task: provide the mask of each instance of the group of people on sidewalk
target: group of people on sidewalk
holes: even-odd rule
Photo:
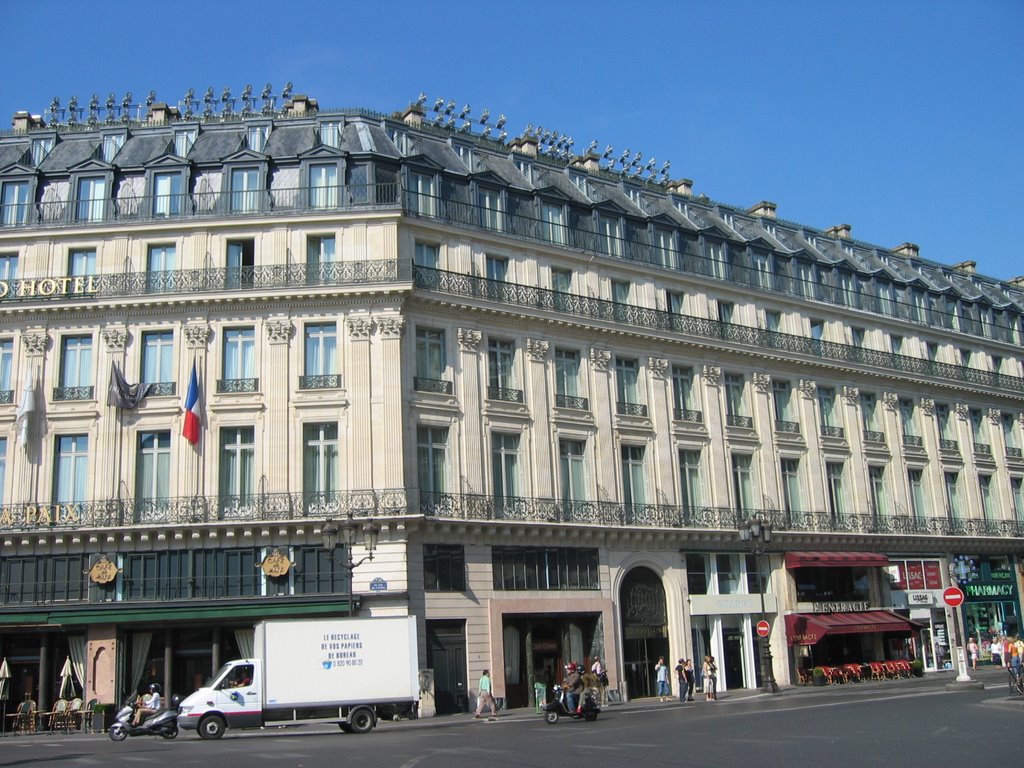
[[[694,701],[694,692],[696,680],[694,665],[691,659],[680,658],[675,668],[679,702]],[[717,664],[713,656],[705,655],[702,666],[703,690],[705,697],[705,701],[715,701],[717,697]],[[660,657],[654,668],[656,676],[659,700],[662,702],[671,701],[671,692],[669,680],[669,670],[665,661],[664,657]]]
[[[1024,658],[1024,641],[1017,636],[1004,636],[996,634],[989,640],[983,640],[980,645],[973,636],[969,637],[967,645],[968,661],[972,670],[977,669],[978,662],[986,653],[990,656],[992,664],[1005,667],[1020,668],[1022,658]]]

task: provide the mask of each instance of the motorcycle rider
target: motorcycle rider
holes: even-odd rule
[[[134,715],[132,725],[137,726],[141,724],[145,718],[157,713],[161,708],[161,702],[160,689],[158,684],[154,683],[149,686],[149,691],[148,695],[141,697],[139,704]]]
[[[579,666],[575,663],[570,663],[566,668],[568,673],[563,687],[566,692],[567,709],[571,713],[579,711],[579,707],[581,702],[580,696],[583,690],[583,684]]]

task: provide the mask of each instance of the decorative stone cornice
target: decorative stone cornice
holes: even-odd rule
[[[764,393],[770,391],[771,387],[771,377],[769,374],[761,372],[754,372],[752,375],[752,382],[757,391]]]
[[[815,400],[817,393],[817,386],[816,381],[801,379],[798,384],[798,388],[805,398]]]
[[[922,414],[930,416],[934,414],[935,403],[932,398],[922,397],[919,401],[919,406]]]
[[[546,361],[549,349],[549,342],[545,340],[527,338],[526,343],[526,349],[527,353],[531,359],[540,362]]]
[[[589,355],[592,365],[596,370],[605,371],[608,369],[611,361],[611,352],[608,350],[591,348]]]
[[[271,344],[277,344],[288,343],[293,333],[293,326],[291,322],[283,319],[266,321],[265,327],[268,340]]]
[[[842,391],[843,396],[850,405],[856,405],[859,400],[859,388],[845,384]]]
[[[888,391],[882,393],[882,400],[884,407],[891,411],[897,411],[899,408],[899,398],[898,393]]]
[[[191,349],[202,349],[207,346],[211,333],[210,325],[203,323],[188,324],[184,327],[183,332],[187,347]]]
[[[969,417],[969,406],[965,403],[955,403],[954,406],[954,410],[957,416],[961,419],[966,421]]]
[[[127,327],[123,326],[110,326],[105,328],[101,329],[100,334],[103,341],[108,352],[119,352],[124,351],[128,337]]]
[[[22,334],[21,338],[22,344],[27,354],[31,357],[35,357],[43,355],[47,348],[49,341],[49,335],[44,331],[30,331]]]
[[[467,352],[478,351],[482,338],[482,333],[478,330],[459,328],[457,336],[460,349]]]
[[[373,324],[369,318],[363,317],[347,318],[347,324],[349,337],[354,340],[368,340],[372,330]]]
[[[702,379],[707,386],[719,386],[722,375],[722,369],[718,366],[707,364],[702,365]]]
[[[664,378],[668,369],[668,361],[666,358],[648,357],[648,368],[653,376],[660,379]]]
[[[381,317],[376,319],[377,328],[379,333],[383,338],[390,339],[397,339],[401,337],[404,331],[405,321],[404,317],[394,316]]]

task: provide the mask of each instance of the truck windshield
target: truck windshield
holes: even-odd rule
[[[207,679],[204,687],[214,687],[219,683],[232,667],[234,665],[227,663],[222,666],[211,678]]]

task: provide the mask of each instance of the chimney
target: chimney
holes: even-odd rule
[[[592,151],[577,157],[570,163],[575,167],[581,168],[589,172],[596,172],[600,170],[600,156]]]
[[[831,227],[826,230],[826,235],[838,239],[851,239],[852,233],[852,227],[848,224],[842,224]]]
[[[401,114],[401,120],[406,124],[412,127],[417,128],[421,127],[425,113],[424,108],[417,104],[412,104]]]
[[[44,127],[44,123],[39,115],[31,115],[27,112],[23,111],[15,112],[12,118],[12,128],[15,133],[26,133],[31,130]]]
[[[510,150],[533,157],[537,157],[539,143],[536,137],[531,135],[526,135],[517,137],[510,142]]]
[[[909,258],[914,259],[919,257],[919,247],[916,243],[905,242],[893,249],[893,253]]]
[[[684,178],[682,179],[669,181],[668,188],[671,193],[687,198],[692,197],[693,191],[693,180]]]
[[[773,219],[776,219],[776,204],[770,201],[761,201],[747,209],[747,213],[756,216]]]
[[[155,102],[150,107],[147,114],[147,122],[152,125],[164,125],[180,119],[180,113],[177,107],[171,106],[164,102]]]
[[[284,106],[284,110],[287,115],[291,117],[298,117],[310,114],[316,114],[319,110],[317,101],[302,94],[295,94]]]
[[[1024,289],[1024,275],[1020,275],[1010,279],[1007,282],[1008,284],[1020,289]]]
[[[951,269],[962,273],[971,275],[976,274],[976,261],[968,260],[953,265]]]

